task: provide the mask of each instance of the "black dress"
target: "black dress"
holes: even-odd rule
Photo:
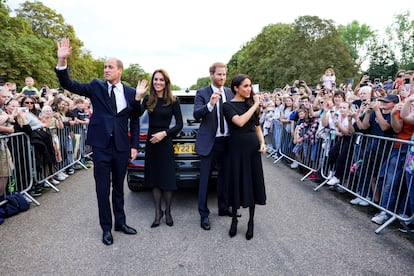
[[[159,98],[153,112],[148,113],[149,123],[147,141],[146,139],[144,176],[146,185],[159,188],[163,190],[177,190],[176,179],[176,175],[175,171],[176,167],[173,148],[172,138],[176,136],[183,127],[183,121],[181,112],[179,99],[177,97],[175,102],[168,106],[164,106],[164,102],[163,98]],[[152,134],[159,132],[160,131],[166,131],[168,135],[164,139],[157,143],[153,144],[150,141]],[[142,112],[147,108],[148,96],[143,99],[142,108]],[[170,125],[173,115],[175,119],[175,125],[170,128]]]
[[[263,172],[261,154],[259,151],[260,147],[260,143],[256,132],[256,128],[259,124],[259,118],[255,113],[243,127],[239,127],[232,123],[231,118],[235,115],[243,115],[249,108],[246,102],[237,102],[231,101],[223,103],[223,113],[228,123],[230,136],[229,145],[230,165],[228,199],[229,205],[235,208],[254,206],[255,204],[266,205],[266,197]]]

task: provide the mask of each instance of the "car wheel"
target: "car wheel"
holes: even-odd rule
[[[146,188],[141,185],[137,183],[132,182],[128,182],[128,186],[131,191],[134,192],[141,192],[146,190]]]

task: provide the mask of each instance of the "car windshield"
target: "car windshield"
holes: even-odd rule
[[[180,105],[183,119],[184,126],[198,126],[199,122],[195,120],[193,116],[194,102],[194,97],[192,96],[181,96],[179,97],[180,101]],[[146,128],[148,127],[148,115],[146,110],[141,117],[140,122],[140,126]],[[173,116],[170,125],[171,126],[175,125],[175,119]]]

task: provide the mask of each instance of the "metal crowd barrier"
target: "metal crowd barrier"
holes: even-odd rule
[[[7,135],[0,135],[0,155],[1,159],[0,176],[0,184],[4,181],[4,187],[0,186],[4,195],[12,190],[16,190],[23,194],[28,201],[34,203],[39,206],[40,204],[37,200],[30,195],[29,190],[35,185],[44,185],[52,189],[57,192],[60,190],[48,180],[52,177],[54,177],[60,172],[65,171],[69,168],[73,168],[77,165],[84,169],[88,169],[84,162],[85,158],[92,154],[87,152],[85,143],[86,139],[87,125],[75,125],[61,129],[52,128],[50,131],[54,148],[54,152],[58,162],[54,166],[49,172],[45,169],[41,160],[36,160],[36,146],[35,139],[31,139],[26,133],[18,133]],[[5,200],[1,200],[0,206],[8,202]],[[42,142],[42,137],[39,141]]]
[[[291,133],[286,131],[286,129],[282,127],[280,130],[281,132],[280,145],[278,153],[278,156],[274,162],[275,163],[279,162],[281,159],[285,158],[293,162],[297,162],[300,166],[305,168],[309,171],[302,177],[302,181],[309,177],[310,174],[315,173],[320,169],[321,157],[319,153],[323,146],[323,140],[317,139],[314,141],[310,139],[305,139],[302,143],[298,144],[293,144],[293,137]],[[274,152],[271,156],[276,154]]]
[[[331,176],[329,172],[335,169],[329,162],[329,153],[337,142],[339,147],[340,155],[331,156],[331,163],[335,163],[340,157],[339,167],[344,172],[340,179],[340,183],[334,185],[339,189],[349,193],[381,211],[385,212],[389,218],[380,227],[375,230],[377,234],[397,220],[411,234],[407,225],[414,221],[414,210],[410,210],[410,200],[414,201],[414,160],[409,171],[406,164],[414,159],[414,141],[404,140],[358,133],[346,138],[340,137],[333,138],[329,134],[319,138],[314,142],[306,140],[298,147],[293,144],[292,134],[281,128],[281,143],[278,151],[269,153],[268,157],[273,156],[276,163],[283,158],[297,162],[300,166],[310,170],[301,180],[305,180],[312,172],[318,172],[323,181],[314,189],[316,191],[327,184]]]
[[[59,172],[64,172],[68,169],[75,170],[75,166],[77,165],[84,169],[89,169],[84,165],[84,160],[87,155],[86,152],[86,143],[85,145],[86,138],[87,126],[78,124],[68,127],[64,127],[63,129],[53,128],[51,130],[52,139],[55,148],[57,161],[52,172],[48,173],[42,167],[35,175],[35,182],[39,184],[45,184],[56,192],[59,192],[59,189],[51,183],[49,179],[56,176]]]
[[[2,160],[0,165],[3,167],[0,169],[3,173],[7,171],[6,176],[0,175],[3,178],[4,184],[3,196],[10,192],[18,191],[24,195],[28,201],[31,201],[38,205],[41,205],[27,192],[32,188],[35,171],[33,166],[34,162],[34,154],[30,143],[30,139],[28,135],[24,133],[15,133],[7,135],[0,135],[0,153]],[[4,204],[8,201],[4,200],[0,202],[0,206]]]

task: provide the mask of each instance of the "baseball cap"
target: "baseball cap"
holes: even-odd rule
[[[377,99],[379,101],[390,102],[399,103],[399,99],[397,95],[393,94],[387,94],[385,97]]]

